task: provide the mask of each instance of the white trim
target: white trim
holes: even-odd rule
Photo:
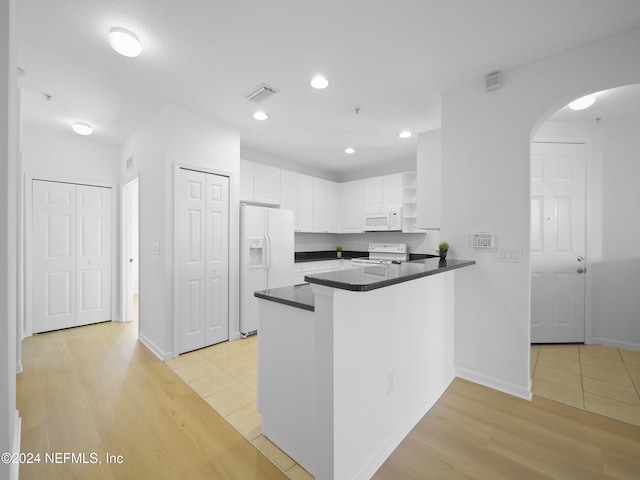
[[[519,385],[510,382],[506,382],[501,379],[483,374],[469,369],[456,367],[456,376],[462,379],[500,391],[507,394],[527,400],[532,400],[531,379],[529,379],[528,388],[523,388]]]
[[[161,360],[166,361],[171,359],[175,357],[171,351],[165,352],[160,348],[151,340],[143,333],[139,331],[138,337],[139,341]]]
[[[434,396],[429,400],[428,404],[403,424],[398,429],[388,441],[373,457],[366,467],[355,475],[353,479],[359,479],[366,480],[370,479],[389,457],[411,431],[430,410],[445,392],[455,377],[454,370],[451,370],[444,381],[438,388]]]
[[[24,235],[25,244],[24,255],[25,261],[24,280],[25,290],[24,294],[25,302],[24,314],[25,313],[24,329],[22,333],[22,338],[33,336],[32,299],[33,295],[32,288],[33,268],[32,251],[32,216],[33,204],[32,199],[33,191],[32,187],[34,180],[55,182],[102,187],[112,189],[111,202],[111,245],[111,316],[112,320],[117,318],[117,262],[117,212],[118,190],[117,185],[108,182],[94,181],[47,175],[32,174],[24,173]]]
[[[605,338],[595,337],[592,340],[592,344],[600,345],[604,345],[612,347],[618,348],[635,351],[640,351],[640,343],[632,342],[627,342],[616,340],[609,339]]]
[[[178,357],[180,350],[180,317],[179,308],[180,304],[179,293],[179,273],[180,267],[178,263],[179,227],[176,213],[178,200],[177,195],[180,169],[184,169],[227,177],[229,181],[229,193],[228,214],[229,221],[228,238],[229,242],[228,295],[229,306],[228,311],[228,340],[240,338],[240,332],[232,332],[232,321],[236,312],[235,300],[238,282],[236,278],[234,266],[236,247],[232,232],[234,227],[233,222],[234,189],[232,188],[234,180],[234,174],[229,171],[174,162],[173,194],[173,316],[173,358]]]
[[[18,410],[15,410],[14,431],[12,450],[12,454],[16,454],[19,456],[20,451],[21,437],[21,418],[19,414]],[[19,480],[19,462],[15,462],[11,464],[10,473],[10,480]]]
[[[128,209],[126,198],[127,194],[127,189],[135,183],[139,185],[140,177],[139,173],[135,177],[123,184],[119,191],[120,205],[120,214],[119,218],[120,222],[120,296],[119,322],[128,322],[126,309],[128,288],[127,277],[127,239]],[[138,215],[138,230],[140,220]]]
[[[594,242],[590,241],[594,238],[592,211],[593,211],[591,193],[592,182],[595,176],[594,173],[593,139],[586,137],[543,137],[534,137],[529,144],[539,143],[582,144],[585,146],[585,221],[585,247],[586,265],[587,269],[585,273],[585,307],[584,330],[584,343],[589,345],[593,341],[592,337],[593,315],[592,307],[593,281],[589,265],[594,265],[602,260],[600,256],[596,256],[593,246]],[[531,287],[529,290],[529,311],[531,311]],[[529,263],[529,275],[531,278],[531,263]],[[531,329],[531,316],[529,322],[529,329]],[[531,162],[530,155],[529,156],[529,163]]]

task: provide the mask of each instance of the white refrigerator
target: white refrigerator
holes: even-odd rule
[[[240,236],[241,240],[240,253],[240,332],[242,337],[257,333],[259,313],[258,306],[258,300],[254,295],[255,291],[270,289],[294,284],[294,212],[290,210],[279,209],[248,205],[241,205],[240,210]]]

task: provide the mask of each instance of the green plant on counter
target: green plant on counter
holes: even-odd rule
[[[441,242],[439,245],[439,250],[440,252],[444,252],[448,251],[449,247],[449,246],[448,242]]]
[[[339,252],[343,251],[343,246],[339,245],[337,246],[336,247],[336,251]]]

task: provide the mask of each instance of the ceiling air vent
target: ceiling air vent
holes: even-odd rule
[[[260,84],[244,97],[253,102],[259,103],[270,97],[275,94],[279,93],[279,90],[273,87],[269,86],[265,84]]]

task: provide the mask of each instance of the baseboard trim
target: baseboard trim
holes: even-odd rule
[[[456,376],[462,379],[467,380],[510,395],[527,400],[532,400],[531,382],[530,380],[527,388],[492,377],[480,373],[475,371],[463,368],[456,368]]]
[[[173,358],[172,352],[165,352],[161,350],[158,346],[141,332],[139,332],[139,340],[155,355],[161,360],[166,361]]]
[[[397,431],[372,459],[372,461],[361,471],[353,478],[365,480],[370,479],[411,431],[444,393],[455,377],[455,373],[452,369],[437,390],[435,395],[430,399],[427,405],[401,426]]]
[[[603,338],[594,337],[592,340],[592,344],[596,344],[625,349],[627,350],[640,351],[640,343],[627,342],[609,339]]]
[[[21,418],[19,414],[18,410],[15,411],[14,432],[14,436],[12,450],[13,453],[19,455],[20,451],[21,437]],[[11,463],[10,476],[11,480],[19,480],[19,462]]]

